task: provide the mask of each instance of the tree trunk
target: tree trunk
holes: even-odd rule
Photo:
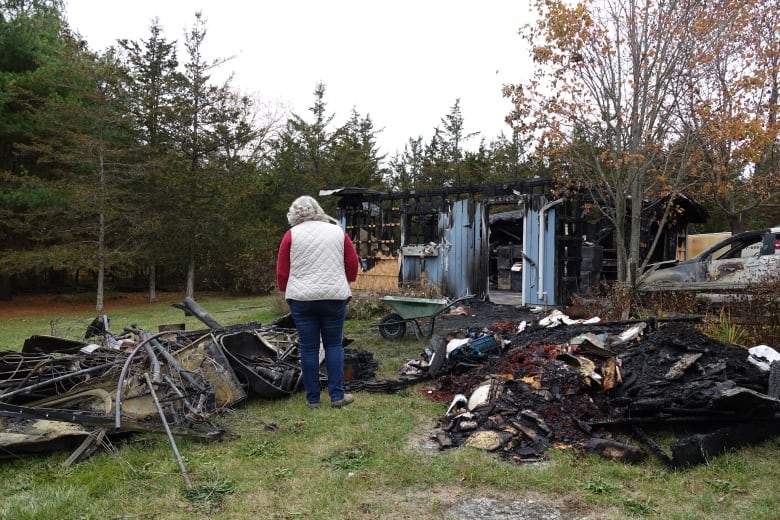
[[[746,230],[745,221],[746,220],[741,217],[744,216],[740,213],[733,214],[728,214],[727,217],[729,224],[730,230],[732,234],[736,234],[742,232]]]
[[[149,303],[154,303],[157,301],[156,296],[156,265],[155,260],[152,259],[149,264],[149,278],[148,282],[149,292]]]
[[[104,250],[105,246],[105,215],[101,210],[99,217],[98,257],[99,261],[97,277],[96,300],[96,311],[102,311],[104,306],[104,289],[105,267],[105,254]]]
[[[628,260],[626,252],[626,245],[625,227],[627,207],[626,201],[624,197],[617,196],[618,192],[616,189],[614,200],[614,222],[615,228],[613,244],[617,262],[617,282],[625,282],[626,276]]]
[[[96,311],[102,311],[104,307],[104,284],[105,268],[105,264],[103,259],[101,259],[98,271],[97,278],[96,301]]]
[[[630,225],[630,238],[628,254],[628,264],[626,267],[626,281],[629,285],[633,286],[637,278],[636,270],[640,263],[640,245],[642,241],[641,230],[641,225],[643,205],[644,188],[639,180],[641,177],[637,172],[632,169],[630,173],[632,180],[630,187],[630,194],[632,202],[631,206]]]
[[[185,296],[189,298],[194,298],[194,289],[195,267],[195,247],[193,243],[190,247],[189,263],[187,273],[186,287]]]

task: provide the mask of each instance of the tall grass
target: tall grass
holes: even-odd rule
[[[309,409],[302,394],[279,400],[250,399],[214,419],[232,435],[220,442],[184,438],[176,441],[193,486],[186,485],[166,437],[158,434],[136,434],[104,447],[89,459],[66,469],[62,464],[70,452],[55,452],[24,459],[0,460],[0,518],[27,519],[300,519],[459,519],[458,505],[474,498],[493,498],[504,504],[529,498],[562,511],[562,518],[617,519],[630,518],[716,519],[724,518],[776,519],[780,508],[778,455],[780,447],[778,440],[715,458],[710,463],[683,471],[670,471],[653,459],[634,466],[580,454],[563,446],[550,450],[547,462],[522,466],[502,461],[494,454],[465,447],[439,452],[429,438],[446,405],[427,398],[428,385],[421,384],[393,394],[358,392],[355,404],[342,409]],[[346,335],[353,340],[351,347],[372,351],[381,368],[377,378],[393,378],[403,362],[419,356],[426,344],[411,337],[389,342],[378,335],[373,318],[348,321]],[[267,322],[278,316],[273,298],[213,298],[199,302],[222,323],[230,324],[254,321]],[[147,327],[183,320],[180,311],[144,306],[115,313],[112,318],[116,325],[134,323]],[[27,334],[40,332],[19,323],[6,323],[0,317],[0,344],[8,344]],[[60,326],[91,320],[90,313],[61,316]],[[186,318],[188,328],[200,327]]]

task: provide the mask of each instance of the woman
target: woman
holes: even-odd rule
[[[328,383],[328,391],[332,407],[340,408],[354,402],[354,397],[344,391],[343,373],[344,369],[343,332],[347,304],[352,296],[349,283],[355,281],[358,272],[359,260],[353,243],[333,218],[326,214],[315,199],[309,196],[302,196],[293,201],[286,216],[291,227],[283,236],[279,250],[276,271],[279,290],[285,293],[299,337],[302,377],[308,405],[313,408],[319,406],[320,398],[319,363],[320,341],[324,349]]]

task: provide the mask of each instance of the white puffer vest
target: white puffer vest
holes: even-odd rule
[[[352,296],[345,272],[344,259],[344,232],[339,225],[318,221],[306,221],[291,228],[290,274],[285,293],[285,299],[305,301],[330,299],[337,300],[346,300]]]

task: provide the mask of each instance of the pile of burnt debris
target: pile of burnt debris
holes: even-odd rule
[[[765,345],[748,349],[720,342],[701,334],[695,326],[698,316],[603,323],[597,319],[575,320],[556,310],[541,317],[512,307],[475,302],[465,317],[445,320],[447,333],[434,334],[419,358],[405,363],[397,380],[375,380],[377,365],[370,352],[345,347],[345,380],[350,391],[389,392],[420,383],[447,410],[437,423],[435,437],[442,450],[467,445],[491,451],[517,463],[542,460],[550,447],[567,447],[629,462],[644,460],[649,449],[671,467],[693,466],[726,451],[780,434],[780,353]],[[177,457],[175,434],[218,440],[227,434],[215,422],[216,415],[249,398],[278,399],[302,390],[296,332],[289,315],[265,326],[258,323],[222,326],[195,302],[186,298],[178,307],[201,320],[208,328],[190,331],[174,327],[151,333],[132,326],[115,335],[106,316],[95,318],[82,342],[50,336],[32,336],[19,351],[0,352],[0,459],[71,448],[68,465],[89,455],[107,439],[145,430],[166,434]],[[666,451],[651,436],[659,430],[673,432],[679,439]]]
[[[780,354],[766,344],[749,349],[711,339],[696,329],[700,316],[601,323],[597,319],[585,320],[572,319],[557,310],[536,321],[499,321],[486,328],[466,328],[444,336],[434,336],[420,359],[411,361],[403,372],[427,371],[435,381],[431,394],[437,399],[451,403],[438,423],[435,438],[442,449],[464,445],[492,451],[518,463],[543,459],[549,446],[568,447],[628,462],[642,461],[650,450],[670,467],[678,468],[699,464],[718,454],[780,435]],[[656,432],[668,440],[670,432],[677,440],[665,450],[653,437]]]

